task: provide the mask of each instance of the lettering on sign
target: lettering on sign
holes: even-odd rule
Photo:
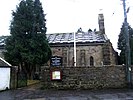
[[[50,62],[51,66],[62,66],[62,57],[57,56],[53,56],[53,58],[52,56]]]

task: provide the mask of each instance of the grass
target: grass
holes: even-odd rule
[[[27,86],[35,84],[41,82],[38,80],[27,80]]]

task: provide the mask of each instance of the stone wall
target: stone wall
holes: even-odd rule
[[[126,87],[127,84],[126,81],[125,66],[119,66],[117,65],[113,66],[109,66],[105,65],[107,66],[97,67],[58,67],[56,68],[52,67],[48,67],[42,68],[42,70],[41,75],[44,88],[62,89],[93,89],[110,88],[121,88]],[[62,79],[60,80],[51,80],[51,71],[54,70],[60,70],[62,73]]]
[[[108,65],[115,64],[113,65],[117,64],[116,58],[117,60],[116,56],[116,53],[113,48],[111,43],[109,42],[108,42],[104,44],[102,48],[103,50],[102,49],[103,53],[103,65]]]
[[[90,63],[90,57],[93,57],[94,61],[94,66],[100,66],[104,64],[105,65],[116,64],[115,59],[115,57],[113,55],[114,51],[113,53],[112,48],[110,45],[106,46],[105,44],[105,46],[101,45],[92,45],[90,46],[77,46],[76,49],[76,62],[77,60],[76,65],[79,66],[88,66],[92,65]],[[69,47],[65,46],[67,47],[51,47],[52,51],[52,55],[55,56],[59,56],[63,57],[63,66],[73,66],[73,59],[74,55],[73,51],[74,53],[73,46],[67,46]],[[108,42],[107,44],[109,44]]]

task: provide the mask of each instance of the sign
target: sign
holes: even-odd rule
[[[57,56],[53,56],[52,58],[51,56],[50,65],[53,66],[62,66],[62,57]]]
[[[51,72],[51,80],[61,80],[62,78],[61,71],[59,70],[54,70],[52,71]]]

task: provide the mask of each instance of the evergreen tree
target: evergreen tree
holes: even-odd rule
[[[120,64],[126,64],[126,37],[125,33],[124,22],[123,24],[119,35],[118,42],[118,49],[121,50],[120,55]],[[130,43],[130,51],[133,51],[133,30],[130,26],[129,24],[128,26],[129,39]],[[133,64],[133,52],[131,52],[131,64]]]
[[[11,36],[8,37],[6,41],[6,45],[5,49],[6,49],[5,55],[5,59],[13,65],[17,65],[17,66],[21,67],[22,70],[28,74],[31,75],[33,71],[34,68],[35,70],[35,66],[39,65],[40,66],[45,63],[50,59],[51,55],[51,50],[48,43],[46,36],[46,21],[42,6],[39,0],[22,0],[17,7],[16,11],[13,11],[12,15],[13,17],[10,27],[10,32]]]

